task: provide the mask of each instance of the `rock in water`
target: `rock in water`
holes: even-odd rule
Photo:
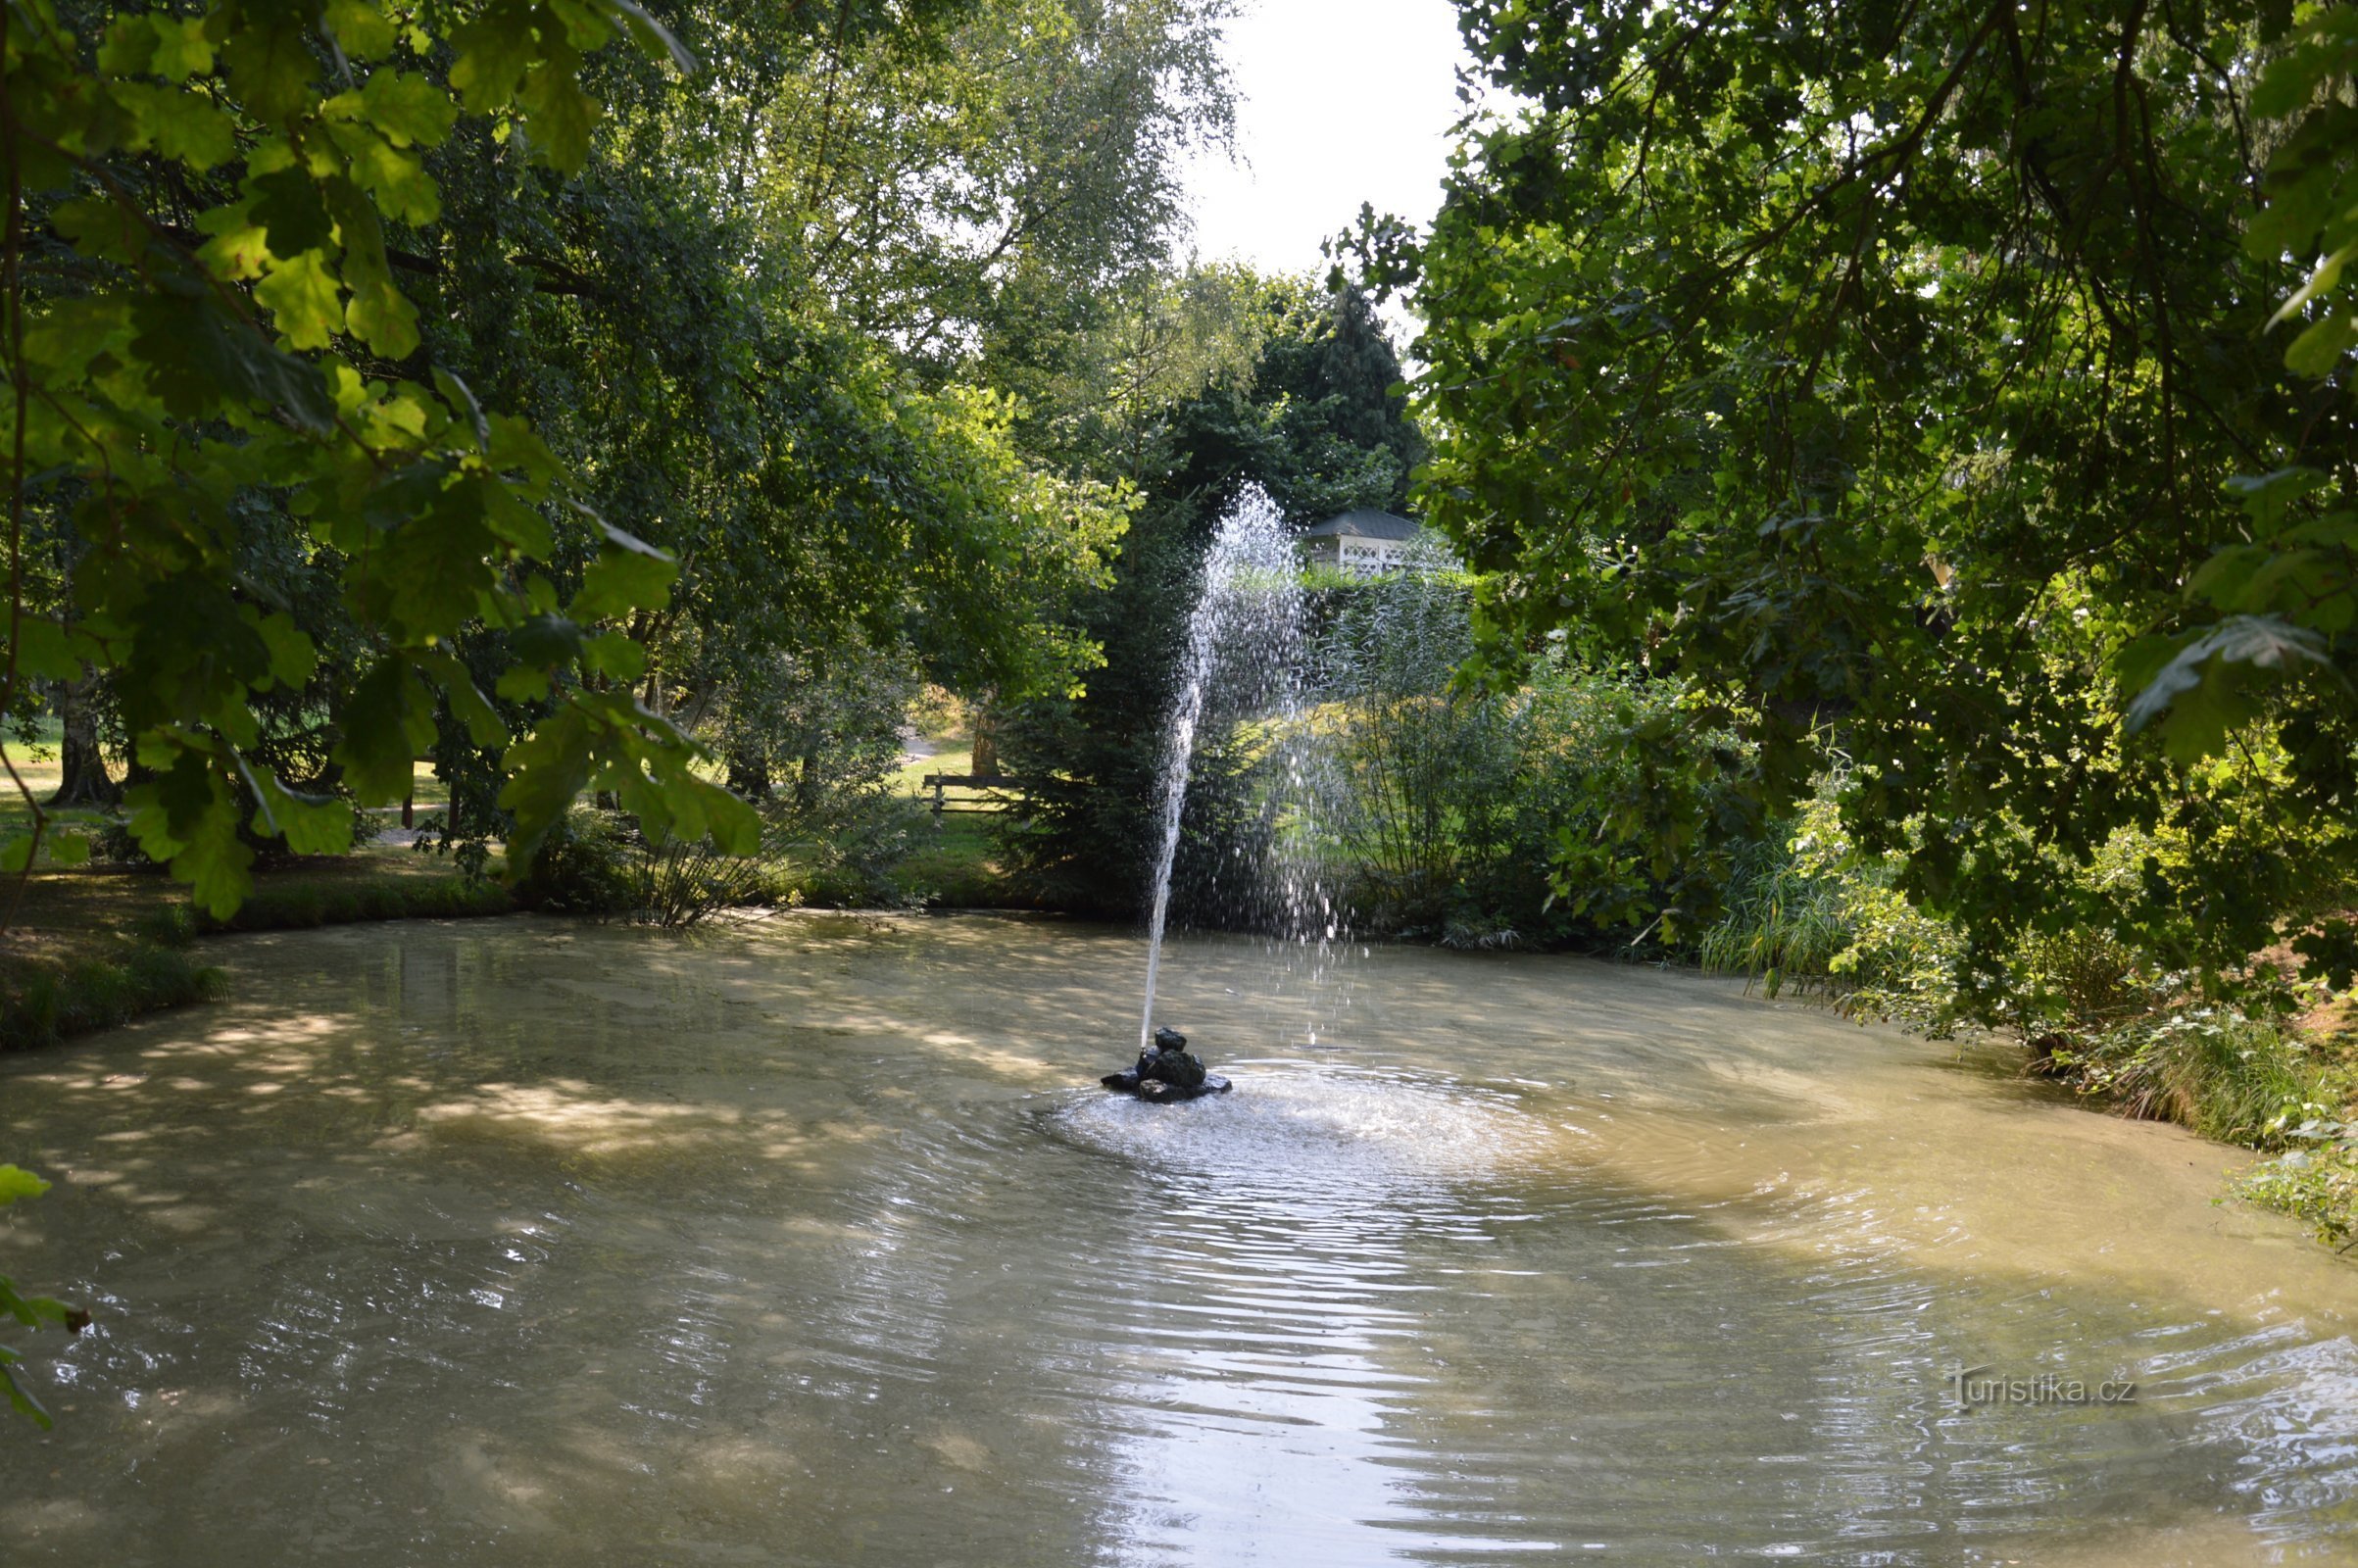
[[[1137,1085],[1134,1093],[1140,1101],[1157,1103],[1176,1102],[1227,1092],[1233,1087],[1231,1081],[1220,1075],[1207,1073],[1200,1084],[1184,1087],[1157,1080],[1148,1080]]]
[[[1100,1082],[1109,1089],[1131,1093],[1143,1100],[1164,1102],[1191,1100],[1205,1095],[1225,1092],[1232,1087],[1228,1079],[1209,1073],[1202,1061],[1185,1051],[1186,1037],[1168,1026],[1156,1028],[1151,1045],[1143,1050],[1134,1067],[1103,1076]]]

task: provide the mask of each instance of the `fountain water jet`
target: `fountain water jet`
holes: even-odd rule
[[[1166,728],[1158,798],[1156,850],[1150,906],[1148,957],[1140,1037],[1142,1055],[1153,1045],[1159,965],[1191,773],[1206,714],[1263,723],[1274,751],[1261,794],[1259,835],[1265,849],[1246,861],[1256,906],[1251,912],[1284,938],[1329,943],[1338,935],[1332,907],[1304,847],[1325,776],[1303,719],[1308,706],[1302,597],[1293,541],[1274,503],[1256,486],[1249,486],[1222,519],[1207,553]]]

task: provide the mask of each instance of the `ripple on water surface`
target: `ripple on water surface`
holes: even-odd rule
[[[1239,1091],[1176,1104],[1157,1104],[1115,1094],[1092,1094],[1061,1100],[1053,1117],[1069,1138],[1128,1158],[1157,1177],[1249,1186],[1256,1198],[1266,1191],[1337,1193],[1371,1200],[1436,1190],[1443,1185],[1491,1177],[1540,1152],[1545,1141],[1512,1099],[1423,1074],[1368,1071],[1286,1061],[1224,1063]]]
[[[0,1122],[68,1183],[19,1220],[10,1269],[101,1305],[99,1329],[36,1361],[66,1419],[0,1492],[0,1553],[15,1560],[212,1568],[303,1557],[360,1564],[1063,1564],[1688,1563],[1713,1556],[1880,1563],[2345,1561],[2358,1538],[2358,1358],[2339,1331],[2183,1291],[1969,1256],[1973,1216],[1947,1212],[1920,1247],[1899,1221],[1943,1196],[1899,1179],[1783,1182],[1818,1124],[1754,1173],[1743,1141],[1808,1109],[1760,1014],[1670,980],[1654,1012],[1636,980],[1578,966],[1531,965],[1498,986],[1478,1039],[1407,1012],[1492,971],[1422,955],[1360,984],[1368,1017],[1396,1008],[1395,1047],[1322,1060],[1224,1058],[1235,1094],[1165,1107],[1083,1088],[1137,952],[1124,937],[950,922],[908,932],[671,944],[642,933],[522,926],[287,939],[232,1030],[182,1014],[0,1078]],[[1648,1081],[1675,1090],[1682,1054],[1785,1073],[1752,1122],[1641,1160],[1626,1101],[1561,1084],[1624,1082],[1627,1039],[1645,1036]],[[1945,1370],[1985,1362],[2009,1376],[2135,1377],[2134,1405],[1957,1411]],[[629,977],[653,953],[672,1028],[657,1032]],[[1612,1022],[1603,1046],[1561,1037],[1575,1014]],[[1729,1119],[1753,1090],[1720,1075],[1711,1103]],[[1229,950],[1181,946],[1180,984]],[[1508,1004],[1527,994],[1542,1021],[1520,1036]],[[516,1004],[564,993],[562,1019]]]

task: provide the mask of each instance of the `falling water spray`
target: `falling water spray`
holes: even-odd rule
[[[1152,1039],[1159,964],[1191,772],[1207,713],[1223,721],[1258,721],[1269,736],[1260,802],[1263,851],[1246,862],[1255,886],[1227,890],[1239,898],[1238,909],[1285,938],[1328,943],[1336,934],[1333,910],[1308,847],[1326,775],[1304,720],[1308,707],[1302,591],[1294,544],[1274,504],[1256,487],[1250,487],[1223,518],[1205,559],[1200,595],[1193,610],[1166,729],[1159,788],[1141,1050]]]

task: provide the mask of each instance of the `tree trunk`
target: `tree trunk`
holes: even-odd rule
[[[74,680],[59,682],[54,685],[55,703],[62,721],[61,784],[47,805],[64,808],[111,808],[121,804],[123,787],[108,773],[99,738],[96,710],[90,699],[92,679],[87,673]]]
[[[732,755],[729,760],[726,786],[733,793],[750,802],[761,802],[770,799],[773,787],[767,757],[759,753],[748,752]]]
[[[997,777],[1000,770],[995,716],[991,708],[986,705],[977,707],[974,713],[970,770],[973,775],[983,777]]]

